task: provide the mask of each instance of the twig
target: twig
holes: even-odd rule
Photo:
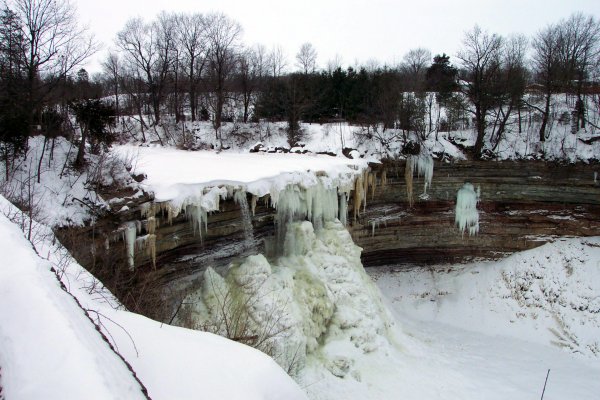
[[[541,397],[541,400],[543,400],[546,387],[550,371],[550,369],[548,369],[547,374],[544,385],[543,390]]]
[[[139,357],[139,353],[136,345],[135,342],[132,337],[126,329],[121,325],[116,322],[110,318],[101,313],[96,310],[90,309],[85,309],[86,312],[92,312],[96,314],[100,323],[101,323],[99,317],[107,318],[106,319],[122,329],[129,338],[131,341],[133,346],[136,353],[136,356]],[[116,341],[115,343],[115,348],[116,346]],[[101,325],[104,326],[104,324]]]

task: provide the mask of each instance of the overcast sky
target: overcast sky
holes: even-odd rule
[[[298,0],[294,2],[258,0],[72,0],[77,6],[82,23],[86,24],[105,48],[86,67],[92,72],[99,71],[98,60],[104,57],[105,50],[113,45],[114,37],[128,19],[137,16],[150,20],[160,11],[210,12],[220,11],[237,20],[244,28],[243,41],[247,44],[260,43],[266,46],[281,45],[285,50],[290,67],[294,65],[294,57],[302,43],[309,42],[317,49],[319,66],[323,67],[338,54],[346,66],[375,59],[382,63],[395,64],[411,48],[426,47],[435,54],[444,52],[452,56],[459,50],[464,32],[477,24],[486,30],[504,35],[520,33],[530,36],[543,27],[579,11],[600,18],[600,0],[396,0]]]

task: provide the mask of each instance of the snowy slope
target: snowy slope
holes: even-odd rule
[[[600,237],[560,240],[535,249],[515,254],[501,261],[461,265],[446,265],[431,267],[405,266],[372,268],[367,271],[375,279],[396,319],[402,322],[403,334],[419,338],[424,363],[433,354],[444,366],[427,385],[440,391],[438,398],[484,399],[528,399],[540,397],[547,370],[551,371],[544,399],[597,399],[600,392],[600,355],[597,349],[600,336]],[[450,369],[460,376],[457,380],[447,379]],[[409,352],[415,354],[420,347],[410,346]],[[455,390],[463,391],[460,396],[448,395]]]
[[[464,328],[491,335],[502,335],[564,348],[573,353],[600,359],[600,238],[562,239],[528,251],[517,253],[497,262],[487,262],[462,266],[432,267],[429,271],[419,268],[405,270],[398,268],[388,279],[380,281],[381,289],[394,299],[394,308],[423,320],[429,320]]]
[[[80,399],[84,398],[115,399],[123,398],[144,399],[140,386],[122,361],[101,338],[94,326],[68,293],[61,289],[55,276],[50,270],[51,265],[37,256],[18,228],[0,214],[0,237],[2,260],[0,271],[0,363],[2,369],[2,385],[7,399]]]
[[[112,352],[71,296],[62,290],[50,269],[52,263],[41,259],[33,250],[18,228],[0,213],[0,252],[3,256],[0,272],[0,366],[2,370],[0,385],[6,398],[115,399],[144,398],[139,385],[120,358]],[[38,250],[56,263],[61,258],[60,271],[62,279],[93,319],[101,324],[103,331],[114,346],[132,366],[153,399],[188,399],[200,397],[204,399],[304,399],[304,395],[295,383],[268,357],[256,350],[211,334],[163,325],[136,314],[113,308],[118,302],[74,261],[66,262],[47,234],[46,240],[40,242]],[[12,208],[1,196],[0,205],[4,213]],[[41,231],[48,228],[37,226]]]

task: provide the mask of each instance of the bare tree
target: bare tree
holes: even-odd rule
[[[206,63],[207,42],[206,35],[206,23],[203,15],[197,13],[189,15],[181,13],[178,17],[179,44],[181,48],[181,55],[185,73],[188,80],[188,91],[192,121],[195,121],[198,113],[198,91],[202,76]]]
[[[494,120],[491,129],[490,135],[495,149],[501,140],[508,124],[509,118],[514,112],[519,112],[519,130],[520,128],[520,109],[522,108],[527,76],[527,71],[525,65],[525,54],[527,50],[528,40],[522,35],[514,35],[505,40],[502,53],[501,62],[501,69],[498,78],[496,92],[497,106],[491,111],[494,116]]]
[[[474,115],[476,132],[475,155],[481,157],[486,133],[487,119],[490,110],[497,105],[496,89],[495,87],[501,67],[501,54],[504,40],[499,35],[486,33],[480,27],[476,26],[466,33],[463,42],[463,48],[457,56],[466,72],[467,83],[463,90],[465,94],[473,106],[474,110],[468,110]]]
[[[131,18],[117,35],[116,43],[123,52],[124,59],[133,75],[144,82],[153,110],[155,124],[160,123],[161,111],[161,106],[163,102],[168,75],[173,64],[176,34],[174,16],[162,12],[154,23],[146,23],[140,18]]]
[[[278,45],[272,48],[268,56],[271,73],[272,77],[278,77],[282,75],[285,71],[287,64],[286,56],[282,46]]]
[[[227,84],[229,79],[233,74],[238,60],[237,53],[239,49],[242,29],[239,23],[220,13],[216,13],[207,15],[208,64],[210,79],[211,89],[214,95],[212,106],[214,114],[213,124],[217,141],[222,141],[220,130],[222,122],[223,112],[227,91]]]
[[[261,45],[256,45],[240,53],[238,67],[238,81],[239,85],[238,89],[241,94],[244,111],[243,112],[243,122],[248,122],[250,106],[253,100],[254,95],[256,91],[260,86],[265,75],[266,65],[265,48]]]
[[[102,62],[103,73],[107,76],[108,83],[112,88],[113,94],[115,97],[115,113],[118,117],[120,115],[119,100],[119,80],[121,72],[121,62],[118,54],[112,51],[108,53],[108,54],[106,59]]]
[[[328,60],[327,65],[327,71],[330,75],[331,74],[335,71],[342,68],[343,60],[341,56],[342,55],[336,54],[332,59]]]
[[[296,55],[296,60],[297,64],[304,73],[305,74],[311,73],[315,71],[316,67],[317,52],[311,43],[307,42],[302,44],[299,51]]]
[[[427,69],[431,64],[432,60],[432,55],[430,50],[423,48],[417,48],[409,50],[404,56],[400,69],[406,76],[408,82],[410,82],[409,89],[416,90],[423,90],[425,83],[425,77]]]
[[[80,64],[97,51],[98,46],[85,27],[78,25],[76,9],[68,0],[13,0],[6,4],[16,12],[22,24],[22,31],[25,44],[23,59],[26,71],[29,125],[31,127],[37,114],[52,91],[60,82]]]
[[[584,83],[588,78],[592,68],[597,63],[600,56],[600,22],[592,16],[586,16],[581,13],[576,13],[561,23],[561,29],[559,53],[560,61],[563,67],[563,80],[565,83],[565,87],[576,93],[577,97],[576,109],[577,119],[577,128],[581,122],[581,127],[585,128],[585,103],[582,97],[582,91]]]
[[[539,132],[539,138],[542,143],[546,138],[546,129],[549,117],[551,101],[552,95],[560,90],[560,83],[561,69],[559,53],[560,29],[559,25],[549,25],[538,33],[534,39],[532,45],[534,50],[533,61],[534,68],[537,76],[537,81],[542,85],[544,93],[544,109],[540,109],[532,105],[531,106],[541,111],[542,116],[542,120]]]
[[[574,14],[569,18],[558,23],[549,25],[540,31],[533,40],[533,63],[537,81],[543,87],[544,105],[542,109],[534,105],[529,105],[541,113],[542,119],[539,133],[540,141],[545,141],[547,134],[546,130],[549,118],[552,95],[562,90],[570,89],[576,91],[578,98],[578,119],[584,124],[584,103],[582,99],[582,88],[585,81],[596,65],[600,52],[600,24],[594,17],[581,14]]]

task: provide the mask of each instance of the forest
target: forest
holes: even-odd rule
[[[301,142],[303,133],[298,122],[323,122],[342,121],[365,127],[368,136],[393,127],[402,133],[398,139],[406,142],[409,136],[423,139],[435,132],[472,128],[476,135],[473,156],[483,156],[485,142],[498,143],[509,124],[516,122],[521,133],[521,114],[527,110],[539,123],[539,141],[544,142],[550,134],[549,123],[557,116],[551,105],[552,96],[564,93],[574,131],[596,122],[588,119],[589,107],[598,107],[600,64],[600,23],[594,16],[577,13],[542,28],[532,37],[517,35],[503,37],[476,25],[465,32],[461,49],[455,57],[444,54],[433,55],[426,48],[415,48],[407,52],[398,65],[381,65],[375,60],[363,65],[343,67],[339,60],[332,60],[323,69],[316,65],[317,49],[310,43],[304,43],[291,62],[280,45],[268,50],[263,44],[244,44],[241,24],[222,13],[161,13],[150,21],[132,17],[122,28],[102,64],[103,72],[92,76],[80,66],[100,49],[92,33],[82,27],[74,7],[66,1],[36,0],[14,0],[5,4],[0,17],[0,156],[8,172],[13,159],[27,149],[27,137],[42,134],[49,139],[59,136],[76,137],[79,141],[77,164],[82,165],[87,144],[95,152],[116,140],[123,131],[114,128],[121,116],[137,122],[142,142],[146,141],[145,130],[164,124],[178,124],[183,121],[210,121],[214,130],[214,147],[223,146],[222,125],[227,122],[287,121],[288,144],[292,147]],[[444,115],[436,114],[435,107],[445,109]]]

